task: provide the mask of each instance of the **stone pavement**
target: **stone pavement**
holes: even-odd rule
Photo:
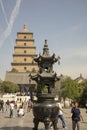
[[[27,113],[26,112],[25,116],[20,118],[19,116],[18,118],[16,114],[14,118],[9,118],[9,116],[4,112],[5,113],[0,112],[0,130],[32,130],[33,126],[34,126],[33,121],[33,116],[32,111]],[[65,111],[69,114],[65,115],[64,114],[66,124],[68,129],[68,130],[72,130],[72,124],[70,116],[70,109],[65,109]],[[82,114],[84,119],[84,121],[80,123],[81,129],[79,130],[87,130],[87,112],[86,114],[85,109],[81,109]],[[39,125],[38,129],[40,130],[44,130],[45,128],[44,129],[44,125],[43,123],[39,123]],[[61,123],[60,119],[58,122],[58,126],[59,130],[62,130]]]

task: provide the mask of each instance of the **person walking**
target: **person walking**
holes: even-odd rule
[[[15,102],[11,101],[10,106],[10,118],[14,116],[14,103]]]
[[[63,114],[67,114],[63,109],[60,103],[58,103],[59,110],[58,115],[58,120],[59,118],[62,122],[62,130],[66,130],[67,129],[65,121],[64,116]]]
[[[28,111],[29,113],[32,108],[32,104],[31,99],[29,99],[28,104]]]
[[[74,105],[75,106],[71,109],[71,113],[72,123],[72,130],[76,130],[76,126],[77,128],[77,130],[80,130],[80,122],[79,124],[81,118],[83,121],[83,118],[81,114],[80,110],[78,106],[78,105],[77,101]]]
[[[10,103],[8,99],[5,104],[5,105],[6,110],[5,110],[7,117],[9,114],[9,109],[10,111],[9,107],[10,109]]]
[[[4,112],[4,102],[5,101],[1,100],[1,111]]]
[[[64,117],[63,113],[66,114],[67,114],[63,109],[59,101],[57,104],[58,108],[59,106],[59,111],[57,117],[57,118],[61,120],[62,124],[62,130],[66,130],[67,129]],[[54,120],[53,123],[50,124],[50,128],[52,128],[54,123]]]

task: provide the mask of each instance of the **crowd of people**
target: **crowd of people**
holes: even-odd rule
[[[33,103],[32,103],[30,98],[28,101],[24,101],[24,103],[20,98],[20,101],[12,101],[14,100],[10,101],[8,99],[5,103],[3,100],[0,100],[0,110],[1,112],[5,112],[7,116],[10,116],[8,117],[12,118],[16,116],[21,117],[25,115],[25,112],[30,112],[32,108]]]
[[[26,102],[25,100],[24,103],[21,99],[20,101],[20,105],[18,106],[17,100],[15,103],[15,101],[11,101],[7,100],[5,104],[3,100],[0,100],[0,111],[5,112],[7,113],[10,118],[13,118],[14,116],[23,117],[25,115],[25,111],[28,112],[30,112],[32,108],[33,102],[32,104],[31,99],[30,99]],[[57,116],[58,117],[56,118],[61,120],[62,128],[62,130],[64,130],[68,129],[64,118],[64,114],[67,114],[69,117],[70,115],[70,117],[72,121],[72,130],[80,130],[80,120],[84,121],[82,120],[84,120],[81,113],[79,106],[77,102],[73,103],[72,104],[71,111],[70,113],[66,113],[63,109],[59,101],[57,104],[58,108],[59,106],[59,111]],[[54,127],[53,126],[53,122],[50,124],[50,128]],[[15,109],[16,111],[16,116],[15,113]]]

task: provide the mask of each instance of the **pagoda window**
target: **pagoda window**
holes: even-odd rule
[[[26,39],[26,36],[24,36],[24,39]]]
[[[24,70],[28,69],[26,68],[28,67],[24,67]]]
[[[24,58],[25,63],[26,62],[26,58]]]
[[[26,53],[26,50],[24,50],[24,53]]]
[[[26,43],[24,43],[24,46],[26,46]]]

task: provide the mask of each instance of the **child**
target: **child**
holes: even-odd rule
[[[18,111],[18,117],[20,117],[24,116],[24,110],[22,106],[21,105]]]

